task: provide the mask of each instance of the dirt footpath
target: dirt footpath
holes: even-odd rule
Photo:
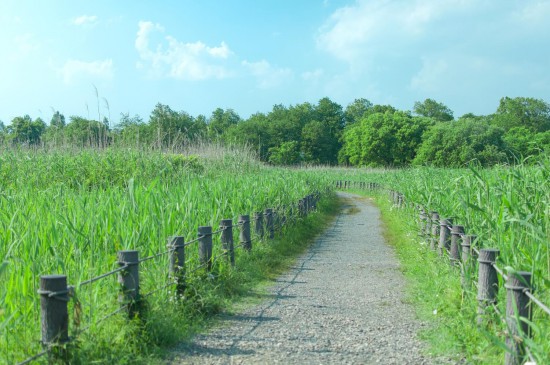
[[[441,364],[442,360],[434,360],[421,354],[422,345],[415,335],[422,325],[415,318],[412,308],[403,302],[405,282],[392,248],[386,245],[383,238],[379,210],[366,199],[349,194],[341,193],[344,204],[342,211],[334,222],[327,230],[297,262],[288,273],[280,277],[270,290],[265,302],[235,315],[221,317],[220,324],[206,334],[198,335],[189,343],[181,344],[175,351],[170,364],[417,364]]]

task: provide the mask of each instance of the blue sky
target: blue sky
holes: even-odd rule
[[[116,124],[121,113],[138,114],[146,120],[157,102],[168,104],[174,110],[209,116],[216,107],[232,108],[244,118],[257,111],[268,112],[274,104],[313,103],[326,96],[345,106],[357,98],[366,98],[377,104],[390,104],[400,109],[411,110],[415,101],[432,98],[444,103],[459,116],[465,113],[488,114],[495,111],[502,96],[528,96],[550,101],[550,0],[244,0],[116,1],[0,0],[0,120],[7,124],[16,116],[27,114],[49,121],[54,111],[93,118],[109,115]]]

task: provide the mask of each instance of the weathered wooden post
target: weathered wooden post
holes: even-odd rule
[[[305,204],[304,199],[300,199],[298,202],[298,206],[299,214],[300,217],[304,217],[306,215],[305,208]]]
[[[500,252],[498,249],[480,249],[480,252],[478,260],[479,265],[478,274],[478,308],[477,325],[483,325],[485,321],[484,318],[486,307],[490,305],[495,304],[498,292],[498,278],[496,269],[493,266]]]
[[[126,306],[129,317],[133,318],[139,314],[140,306],[140,295],[139,291],[140,287],[139,272],[139,251],[133,250],[123,250],[117,252],[118,265],[126,268],[118,273],[118,281],[120,285],[119,300],[122,306]]]
[[[232,231],[233,224],[231,219],[223,219],[220,223],[220,227],[223,231],[222,230],[221,238],[222,248],[230,263],[233,267],[235,264],[234,246],[233,233],[233,229]]]
[[[241,224],[241,226],[239,238],[240,243],[245,251],[251,251],[252,247],[251,237],[250,224],[250,216],[248,215],[240,215],[239,218],[239,224]]]
[[[53,352],[54,357],[64,357],[63,345],[69,341],[68,332],[68,311],[69,291],[67,285],[67,277],[64,275],[45,275],[40,277],[40,288],[37,293],[40,295],[41,317],[41,325],[42,345],[46,348],[56,349]]]
[[[472,247],[473,243],[477,240],[477,236],[473,235],[463,235],[462,239],[461,248],[461,257],[462,261],[461,280],[463,289],[468,289],[471,287],[473,266],[472,264],[473,254]]]
[[[438,252],[440,256],[442,256],[449,250],[450,242],[450,231],[449,227],[452,225],[452,219],[448,218],[446,219],[440,219],[440,234]]]
[[[472,246],[477,239],[477,235],[463,235],[462,240],[461,247],[462,245],[462,263],[466,263],[470,261],[474,255],[474,253],[472,249]]]
[[[431,222],[432,224],[431,229],[430,248],[433,250],[437,249],[436,248],[436,244],[438,240],[440,234],[439,227],[440,229],[439,222],[439,216],[438,212],[434,211],[432,212],[431,213]]]
[[[453,225],[452,228],[451,233],[450,256],[450,261],[451,265],[455,266],[459,265],[461,257],[461,246],[460,244],[462,240],[462,236],[465,232],[463,226],[459,225]]]
[[[174,236],[168,238],[168,247],[172,250],[170,258],[170,279],[176,281],[176,293],[180,298],[184,294],[186,286],[186,279],[185,256],[185,250],[184,237],[180,236]]]
[[[506,343],[507,351],[505,357],[505,365],[522,365],[525,354],[525,348],[523,338],[530,336],[529,326],[527,322],[521,318],[531,321],[531,311],[529,299],[524,292],[531,289],[532,273],[521,271],[520,272],[510,273],[506,282],[505,287],[507,291],[506,320],[508,329],[508,334],[506,338]]]
[[[400,208],[404,206],[403,205],[405,204],[405,199],[404,195],[400,193],[399,196],[399,206]]]
[[[426,216],[426,212],[424,208],[423,207],[419,207],[419,236],[424,237],[425,237]]]
[[[263,213],[261,212],[256,212],[254,216],[255,224],[255,231],[256,235],[260,238],[263,238],[264,234],[263,219]]]
[[[274,231],[278,232],[281,228],[281,215],[280,213],[281,209],[282,208],[278,207],[277,208],[273,210],[273,223]]]
[[[274,237],[274,230],[273,213],[273,209],[271,208],[267,208],[264,210],[264,214],[266,222],[266,226],[267,234],[269,239],[273,239]]]
[[[280,220],[280,225],[281,225],[280,229],[286,225],[287,221],[287,215],[290,210],[290,208],[288,208],[285,206],[284,205],[281,211],[282,212]]]
[[[198,226],[199,259],[200,263],[205,266],[207,271],[211,271],[212,267],[212,226]]]

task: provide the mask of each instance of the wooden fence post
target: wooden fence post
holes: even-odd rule
[[[54,357],[60,358],[67,356],[62,346],[69,341],[68,332],[68,322],[69,324],[68,311],[69,291],[67,285],[67,277],[64,275],[45,275],[40,277],[40,288],[38,292],[40,296],[41,316],[41,325],[42,345],[46,348],[52,348]]]
[[[241,225],[240,233],[239,238],[240,243],[245,251],[251,251],[252,247],[251,237],[250,224],[250,216],[248,215],[240,215],[239,218],[239,222]]]
[[[186,286],[185,250],[184,240],[184,236],[174,236],[168,238],[168,247],[173,250],[170,257],[170,278],[176,282],[176,293],[179,297],[183,296]]]
[[[461,250],[461,258],[462,264],[461,277],[462,287],[465,289],[469,289],[471,286],[472,272],[473,268],[472,261],[473,257],[472,245],[476,240],[478,236],[472,235],[465,235],[462,237]]]
[[[452,219],[448,218],[446,219],[440,219],[440,234],[438,250],[439,255],[442,256],[449,250],[450,242],[450,231],[449,226],[452,225]]]
[[[303,198],[298,201],[298,213],[300,217],[306,216],[305,215],[305,206]]]
[[[426,222],[426,212],[424,208],[423,207],[419,207],[419,236],[423,237],[424,239],[426,232],[425,233]]]
[[[264,214],[266,223],[266,227],[267,235],[269,239],[273,239],[274,237],[274,230],[273,213],[273,209],[271,208],[267,208],[264,210]]]
[[[126,268],[118,274],[118,281],[120,285],[119,302],[124,306],[126,306],[129,317],[132,318],[139,314],[140,304],[140,295],[139,291],[140,287],[139,272],[139,251],[133,250],[123,250],[117,252],[118,265],[122,267],[125,266]]]
[[[532,273],[522,271],[514,273],[509,273],[505,286],[507,290],[506,321],[508,330],[508,334],[506,338],[506,343],[507,351],[505,357],[505,365],[522,365],[525,354],[525,348],[523,338],[530,336],[528,323],[520,318],[526,319],[531,322],[531,309],[529,304],[529,298],[525,295],[525,291],[531,289]]]
[[[232,267],[235,265],[234,244],[233,235],[233,231],[232,229],[233,223],[231,219],[223,219],[220,223],[220,229],[223,229],[221,236],[222,249],[228,258],[229,261]]]
[[[461,247],[460,243],[462,240],[462,236],[465,232],[463,226],[459,225],[452,225],[451,235],[450,254],[451,265],[456,266],[460,263],[461,255]]]
[[[495,263],[500,251],[497,249],[480,249],[480,252],[478,260],[479,265],[478,274],[478,309],[477,324],[481,326],[485,322],[484,318],[485,310],[488,305],[495,304],[498,292],[498,279],[497,272],[493,265]]]
[[[263,219],[263,213],[261,212],[256,212],[254,216],[255,224],[255,231],[256,235],[260,238],[263,238],[264,234]]]
[[[431,224],[432,222],[431,231],[430,248],[433,250],[437,249],[436,248],[436,244],[438,240],[440,234],[439,227],[440,229],[439,222],[439,216],[438,212],[433,211],[431,217]]]
[[[198,226],[199,250],[199,260],[201,265],[205,265],[207,271],[211,271],[212,267],[212,226]]]

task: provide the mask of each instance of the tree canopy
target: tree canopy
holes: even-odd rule
[[[245,119],[232,109],[215,108],[208,118],[202,114],[195,117],[184,111],[177,111],[162,103],[157,103],[146,121],[137,115],[122,114],[114,129],[109,119],[96,120],[72,115],[67,122],[61,111],[54,111],[48,126],[41,118],[32,119],[29,115],[16,117],[6,126],[0,122],[0,143],[16,145],[71,145],[102,148],[115,144],[126,146],[148,146],[161,149],[177,148],[199,141],[212,141],[229,145],[242,145],[254,151],[262,161],[277,165],[314,164],[365,166],[393,166],[398,167],[412,165],[462,166],[473,161],[487,166],[498,163],[512,163],[518,159],[533,161],[550,151],[550,105],[544,100],[526,97],[503,97],[494,113],[489,115],[476,115],[468,112],[455,121],[452,111],[443,103],[430,99],[415,103],[412,111],[398,110],[390,105],[374,104],[366,98],[358,98],[344,107],[325,96],[316,103],[307,102],[286,106],[278,103],[265,113],[256,113]]]

